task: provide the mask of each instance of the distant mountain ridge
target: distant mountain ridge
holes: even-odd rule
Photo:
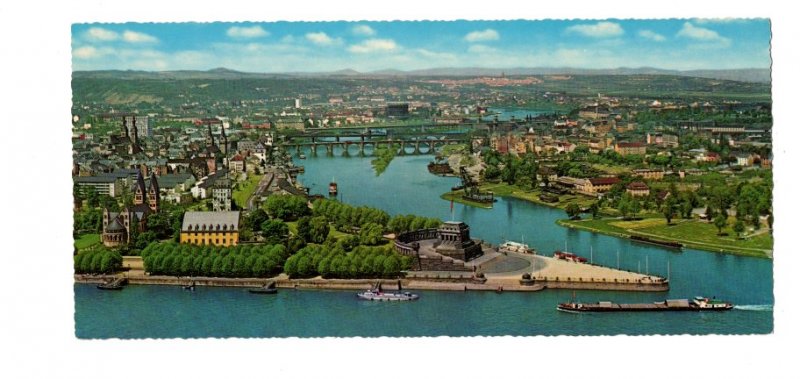
[[[545,67],[487,68],[477,67],[449,68],[445,67],[405,71],[392,69],[362,72],[351,69],[345,69],[328,72],[249,73],[221,67],[205,71],[193,70],[158,71],[108,70],[86,71],[73,71],[73,78],[141,79],[242,79],[306,77],[367,77],[371,78],[388,77],[461,76],[485,76],[552,75],[668,75],[748,82],[771,83],[771,70],[756,68],[709,70],[671,70],[648,67],[631,68],[623,67],[611,69],[587,69],[564,67]]]

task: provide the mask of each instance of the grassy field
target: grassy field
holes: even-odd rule
[[[100,234],[84,234],[74,241],[74,246],[79,250],[83,250],[100,243]]]
[[[617,219],[560,220],[558,223],[563,226],[572,227],[620,237],[627,237],[633,234],[671,241],[677,241],[683,243],[688,247],[702,250],[766,258],[771,257],[773,239],[769,232],[748,236],[739,240],[729,228],[722,230],[727,232],[731,235],[723,236],[717,235],[717,228],[712,224],[695,219],[689,220],[675,219],[672,225],[667,225],[665,219],[653,217],[634,221],[624,221]],[[729,220],[730,225],[735,220]]]
[[[243,182],[238,184],[234,190],[233,189],[232,197],[234,201],[240,209],[245,209],[247,205],[247,201],[256,189],[259,182],[264,175],[251,175]]]

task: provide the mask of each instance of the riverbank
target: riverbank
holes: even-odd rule
[[[772,259],[772,250],[764,247],[772,245],[772,238],[767,234],[759,234],[748,240],[740,240],[734,237],[726,236],[717,236],[715,227],[711,224],[696,220],[676,220],[673,225],[667,225],[664,219],[649,218],[635,221],[625,221],[618,219],[558,220],[557,224],[564,227],[578,229],[627,239],[632,235],[644,236],[667,241],[673,241],[681,243],[686,247],[710,252]]]
[[[192,284],[196,286],[250,288],[260,287],[275,281],[276,287],[286,289],[349,290],[367,290],[380,280],[385,290],[398,290],[397,279],[325,279],[321,278],[301,279],[289,279],[283,275],[271,278],[231,278],[158,276],[142,275],[127,275],[122,273],[115,275],[74,275],[75,283],[90,284],[100,284],[119,277],[126,277],[128,285],[154,285],[187,286]],[[413,290],[458,291],[488,291],[533,292],[541,291],[549,288],[556,289],[604,290],[619,291],[642,291],[653,292],[666,291],[670,288],[668,282],[644,281],[640,280],[634,281],[587,279],[541,275],[534,277],[534,284],[522,285],[518,280],[504,279],[490,280],[482,282],[471,279],[438,281],[434,280],[400,279],[402,289]]]
[[[741,239],[730,236],[718,236],[716,228],[711,224],[694,219],[690,220],[675,220],[671,226],[666,226],[666,220],[660,217],[651,218],[635,221],[623,221],[616,218],[572,220],[559,220],[555,222],[560,226],[577,229],[628,239],[632,234],[662,240],[679,242],[686,247],[710,252],[772,259],[772,239],[768,232],[763,232]],[[596,200],[578,195],[561,195],[556,203],[545,202],[538,198],[539,190],[525,191],[516,186],[502,183],[487,183],[480,186],[481,191],[493,191],[496,197],[511,197],[552,208],[564,210],[569,203],[576,203],[583,208],[587,208]],[[442,199],[450,200],[467,205],[488,209],[492,206],[463,199],[458,191],[453,191],[441,195]]]

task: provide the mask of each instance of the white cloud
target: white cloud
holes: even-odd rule
[[[652,31],[648,30],[640,30],[638,33],[639,36],[656,42],[662,42],[666,40],[666,38],[662,35]]]
[[[156,37],[143,33],[126,30],[123,34],[123,38],[126,42],[135,43],[151,43],[158,42],[158,39]]]
[[[497,52],[497,49],[490,47],[486,45],[478,44],[474,44],[476,45],[471,45],[468,49],[468,53],[481,54],[493,53]]]
[[[501,37],[498,32],[492,29],[486,29],[479,31],[474,31],[467,34],[464,38],[466,41],[471,42],[490,41],[497,40]]]
[[[73,56],[80,59],[90,59],[95,58],[102,54],[95,48],[91,46],[84,46],[73,50]]]
[[[92,27],[86,31],[86,37],[91,40],[100,41],[113,41],[119,39],[119,34],[113,31],[107,29],[96,27]]]
[[[342,43],[341,38],[332,38],[323,32],[310,32],[305,35],[306,39],[317,45],[324,46],[337,45]]]
[[[366,36],[372,36],[376,34],[376,31],[369,26],[367,25],[355,25],[351,30],[353,34],[357,35]]]
[[[729,46],[731,41],[727,38],[723,37],[713,30],[696,26],[689,22],[685,22],[681,30],[677,34],[677,36],[691,39],[693,40],[716,44],[718,46]]]
[[[580,24],[571,26],[566,29],[567,33],[577,33],[588,37],[597,38],[615,37],[624,34],[623,28],[617,23],[605,21],[602,21],[595,24]]]
[[[355,53],[361,53],[384,52],[393,51],[398,49],[398,45],[394,41],[390,39],[369,39],[359,44],[353,45],[348,48],[349,51]]]
[[[261,26],[243,27],[239,26],[235,26],[228,29],[226,33],[229,37],[240,38],[249,38],[264,37],[269,35],[269,32],[265,31]]]

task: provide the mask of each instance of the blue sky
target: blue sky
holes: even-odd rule
[[[280,22],[250,23],[76,24],[72,26],[72,61],[74,70],[125,69],[157,71],[186,69],[203,70],[221,67],[250,72],[298,72],[330,71],[350,68],[361,71],[388,69],[411,70],[438,67],[570,67],[583,68],[652,67],[683,70],[698,69],[770,68],[770,25],[767,19],[707,19],[613,20],[591,20],[400,22]]]

